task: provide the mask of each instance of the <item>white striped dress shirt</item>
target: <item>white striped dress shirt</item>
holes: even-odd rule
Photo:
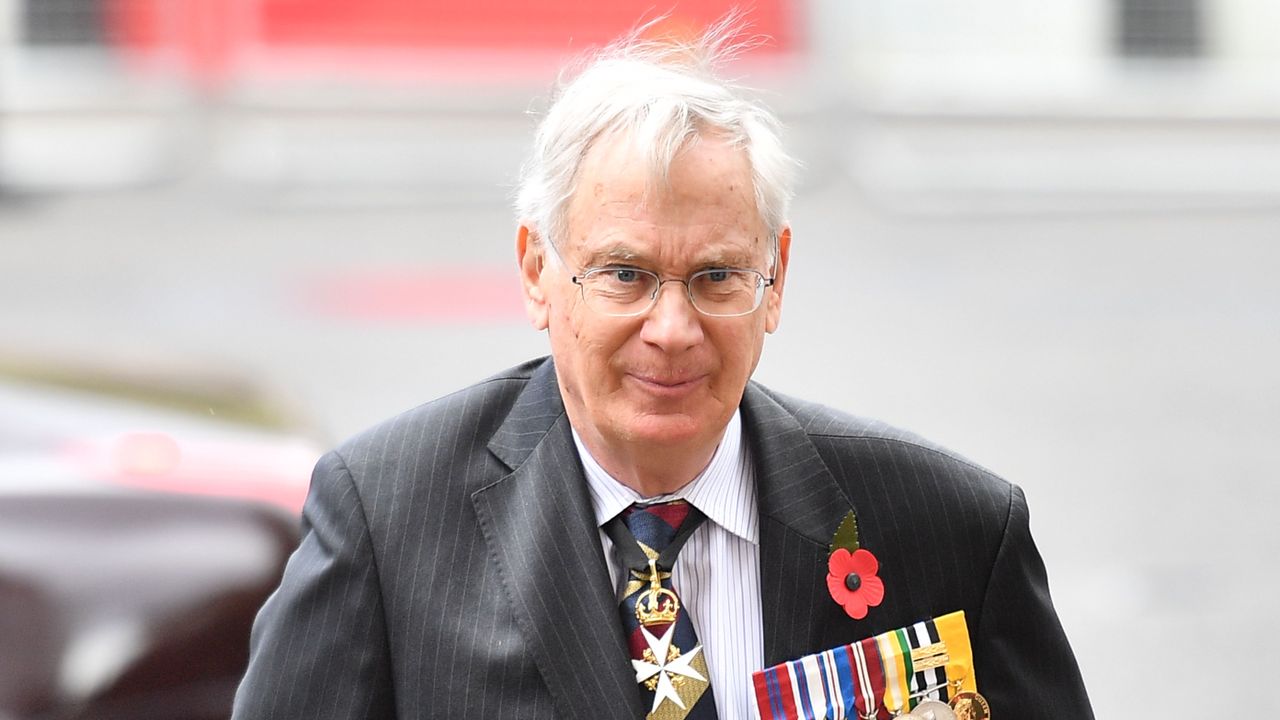
[[[573,435],[584,468],[606,560],[620,601],[624,585],[619,561],[602,526],[632,504],[685,499],[709,518],[696,530],[678,556],[671,581],[690,616],[704,652],[720,720],[746,720],[756,717],[751,675],[763,665],[763,635],[759,567],[759,533],[754,466],[742,435],[740,415],[735,411],[707,468],[686,486],[671,494],[645,498],[613,478],[595,461],[575,431]]]

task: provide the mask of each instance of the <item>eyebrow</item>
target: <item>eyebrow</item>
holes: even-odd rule
[[[586,267],[596,267],[613,264],[626,264],[633,265],[640,264],[646,259],[644,255],[625,245],[618,244],[593,250],[585,259]]]
[[[585,267],[598,267],[617,264],[630,265],[640,267],[653,267],[653,262],[648,255],[624,244],[617,244],[597,249],[588,254],[585,260]],[[709,252],[693,263],[693,271],[705,268],[752,268],[753,264],[750,254],[736,248],[720,248]]]
[[[715,259],[707,261],[701,261],[697,264],[702,267],[719,267],[748,268],[752,267],[752,263],[750,254],[737,249],[723,251],[712,256]]]

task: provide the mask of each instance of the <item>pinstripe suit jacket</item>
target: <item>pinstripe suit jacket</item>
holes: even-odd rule
[[[236,696],[235,719],[473,718],[635,720],[646,714],[630,664],[589,498],[551,363],[544,359],[525,364],[463,391],[417,408],[355,438],[319,461],[304,512],[304,536],[277,589],[255,621],[249,670]],[[1030,536],[1023,492],[984,470],[909,434],[781,396],[752,383],[740,406],[758,477],[765,660],[770,665],[958,609],[966,610],[980,685],[998,718],[1092,718],[1077,666],[1050,601],[1043,565]],[[878,555],[887,598],[862,621],[853,621],[829,598],[825,579],[829,540],[845,513],[856,507],[863,544]]]

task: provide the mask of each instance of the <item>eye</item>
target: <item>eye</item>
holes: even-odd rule
[[[649,291],[655,280],[654,276],[640,269],[624,266],[609,266],[591,270],[584,279],[595,291],[618,296],[625,294],[642,294]]]
[[[730,278],[731,271],[723,269],[709,269],[704,276],[708,280],[714,283],[720,283]]]

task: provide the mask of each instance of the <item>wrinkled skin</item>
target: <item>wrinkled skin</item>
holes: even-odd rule
[[[521,225],[517,243],[527,313],[535,328],[548,330],[560,386],[570,421],[594,456],[614,477],[646,496],[673,491],[690,481],[708,462],[759,360],[765,336],[778,327],[790,241],[789,227],[779,234],[776,261],[770,237],[756,210],[750,167],[745,153],[713,136],[702,136],[677,155],[666,181],[656,180],[626,143],[598,143],[585,158],[566,217],[567,234],[556,242],[567,268],[557,262],[533,227]],[[681,283],[664,283],[656,305],[644,315],[624,318],[604,316],[586,307],[571,276],[587,268],[615,264],[651,269],[664,279],[685,277],[708,267],[750,267],[776,279],[758,310],[746,316],[731,318],[706,317],[693,308]]]

